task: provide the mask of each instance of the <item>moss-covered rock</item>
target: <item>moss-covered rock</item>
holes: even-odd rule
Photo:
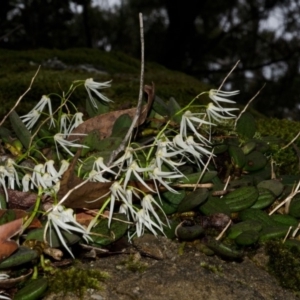
[[[39,65],[42,65],[38,75],[35,80],[31,90],[23,99],[17,110],[20,114],[26,113],[32,108],[33,104],[39,100],[43,94],[55,93],[62,94],[62,91],[66,91],[74,80],[83,80],[87,78],[92,77],[100,81],[113,80],[112,88],[105,90],[105,94],[112,99],[117,107],[125,103],[131,105],[135,105],[137,101],[139,88],[140,65],[140,61],[130,57],[122,53],[113,52],[109,53],[94,49],[85,49],[51,50],[43,49],[24,51],[12,51],[0,49],[0,100],[2,104],[0,108],[0,117],[4,115],[14,104],[19,97],[27,88]],[[187,103],[198,94],[203,91],[210,88],[196,79],[179,72],[171,71],[155,63],[146,63],[145,68],[145,83],[151,84],[153,81],[156,85],[157,94],[162,98],[166,100],[173,96],[180,103]],[[84,102],[86,95],[84,88],[76,90],[71,100],[84,106]],[[48,60],[55,58],[63,63],[68,68],[50,67]],[[91,73],[80,67],[82,64],[91,66]],[[59,98],[57,100],[59,104]]]

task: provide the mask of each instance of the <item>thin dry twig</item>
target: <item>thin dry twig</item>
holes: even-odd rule
[[[269,214],[270,215],[271,215],[281,207],[286,204],[285,209],[286,213],[288,213],[289,205],[291,201],[294,197],[296,195],[300,193],[300,180],[297,185],[292,191],[286,198],[286,199],[276,206]]]
[[[276,179],[276,176],[274,168],[275,162],[271,156],[270,166],[271,164],[271,179]]]
[[[300,228],[300,224],[299,222],[297,228],[293,231],[292,236],[294,238],[298,232]]]
[[[239,59],[230,71],[226,76],[222,82],[219,88],[218,87],[218,92],[220,91],[222,87],[225,83],[227,79],[231,74],[237,66],[239,64],[240,60]]]
[[[235,118],[234,128],[235,130],[238,121],[243,113],[245,112],[251,103],[259,94],[265,86],[267,84],[264,84],[261,88],[248,102],[244,108],[240,113],[236,119]]]
[[[293,227],[294,226],[290,226],[283,240],[283,243],[285,243],[286,239],[287,239]]]
[[[140,117],[142,104],[143,95],[144,77],[144,35],[143,18],[143,14],[139,13],[140,32],[141,48],[141,66],[140,81],[140,85],[139,94],[136,112],[131,125],[127,133],[119,147],[115,150],[112,153],[107,163],[107,166],[110,166],[119,153],[125,149],[125,146],[130,138],[132,134],[134,128],[136,124]]]
[[[204,184],[198,183],[199,184],[195,183],[197,184],[172,184],[172,187],[183,188],[194,188],[194,190],[197,188],[212,188],[214,186],[213,183],[202,183]]]
[[[213,153],[214,151],[213,149],[212,151],[209,158],[204,167],[201,173],[195,186],[193,190],[194,191],[196,190],[206,170],[211,160],[214,155]]]
[[[39,71],[41,66],[39,66],[36,72],[32,78],[29,86],[25,92],[19,97],[15,104],[11,109],[4,117],[2,121],[0,122],[0,126],[2,126],[5,121],[11,113],[13,111],[14,111],[19,104],[20,102],[24,97],[31,89],[33,83]]]
[[[290,145],[294,143],[294,141],[296,141],[300,135],[300,130],[297,135],[286,145],[281,148],[280,151],[285,149],[289,147]]]
[[[227,188],[231,179],[231,175],[230,177],[229,175],[226,181],[225,185],[223,189],[225,191],[227,191]],[[223,194],[222,196],[219,197],[222,198],[223,198]]]
[[[227,224],[226,226],[222,231],[216,238],[217,241],[221,239],[226,231],[230,226],[232,222],[232,220],[230,220]]]

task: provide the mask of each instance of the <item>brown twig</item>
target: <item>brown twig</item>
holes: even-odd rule
[[[139,95],[136,112],[131,125],[127,133],[119,147],[115,150],[112,153],[107,163],[107,166],[110,166],[119,153],[125,149],[125,146],[130,138],[132,134],[134,128],[136,124],[139,119],[141,113],[142,101],[143,97],[144,75],[144,37],[143,18],[143,14],[139,13],[140,32],[141,46],[141,63],[140,84]]]
[[[245,112],[251,103],[259,94],[265,86],[267,84],[264,84],[261,88],[248,102],[244,108],[240,113],[236,119],[235,118],[234,128],[235,130],[238,121],[243,113]]]
[[[218,87],[218,92],[219,92],[225,83],[227,79],[231,74],[237,66],[239,64],[240,60],[239,59],[230,71],[226,76],[222,82],[219,88]]]
[[[15,104],[11,109],[4,117],[2,121],[0,122],[0,126],[2,126],[5,121],[11,113],[13,111],[14,111],[19,104],[20,102],[23,98],[30,90],[35,79],[39,71],[41,66],[39,66],[35,74],[31,80],[30,84],[26,91],[22,94],[16,102]]]

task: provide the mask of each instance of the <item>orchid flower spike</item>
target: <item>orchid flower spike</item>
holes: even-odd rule
[[[50,127],[53,125],[55,128],[55,124],[53,119],[52,110],[51,100],[48,96],[44,95],[43,95],[41,99],[38,103],[29,113],[25,115],[20,117],[27,128],[29,130],[31,130],[34,126],[38,120],[46,105],[48,106],[49,114],[51,119],[49,128]]]
[[[181,136],[186,138],[188,134],[188,129],[190,129],[198,139],[204,143],[208,143],[209,141],[202,135],[198,132],[198,129],[202,124],[211,126],[216,125],[210,122],[204,120],[205,113],[193,113],[190,111],[185,111],[185,112],[182,116],[182,118],[180,124],[180,134]]]
[[[235,115],[231,113],[231,111],[238,110],[240,109],[236,108],[230,108],[216,107],[213,103],[209,103],[206,109],[206,112],[210,121],[212,119],[220,123],[224,120],[235,118],[237,117]]]
[[[129,180],[130,180],[132,173],[136,178],[141,183],[150,191],[155,193],[156,192],[152,190],[144,180],[139,173],[141,173],[141,174],[145,172],[153,171],[153,166],[147,167],[145,168],[139,167],[138,163],[135,161],[133,161],[129,166],[127,170],[126,169],[126,174],[123,187],[126,188]]]
[[[82,112],[78,112],[76,113],[75,113],[70,123],[71,123],[70,127],[68,129],[68,134],[69,134],[76,128],[84,122],[83,119],[83,114]]]
[[[220,106],[219,102],[228,103],[236,103],[235,101],[226,99],[228,97],[234,96],[240,93],[238,92],[240,91],[233,91],[229,92],[213,89],[211,89],[208,95],[211,100],[220,107]]]
[[[74,143],[74,141],[70,141],[65,139],[64,135],[62,133],[58,133],[54,135],[54,139],[56,147],[58,157],[61,157],[59,156],[58,145],[59,145],[70,155],[73,157],[74,155],[67,147],[85,148],[89,148],[89,147],[85,145],[79,144]],[[80,135],[86,135],[84,134],[73,134],[77,136]],[[72,135],[71,133],[70,135]]]
[[[52,225],[57,235],[62,244],[74,259],[73,253],[70,250],[67,245],[63,233],[60,231],[63,230],[69,233],[74,232],[81,234],[84,239],[88,242],[88,240],[92,240],[87,231],[84,227],[77,222],[73,214],[73,209],[65,209],[62,205],[54,206],[53,210],[49,212],[47,216],[48,220],[47,224],[45,228],[45,236],[47,231],[48,227],[50,227],[50,232],[52,227]],[[52,242],[50,239],[50,247]],[[50,235],[51,236],[51,231]]]
[[[96,108],[98,107],[93,97],[91,92],[95,93],[100,99],[106,102],[110,102],[113,100],[111,100],[97,90],[101,89],[111,87],[111,80],[106,82],[100,83],[94,81],[93,78],[88,78],[90,79],[86,79],[84,84],[86,89],[88,93],[89,98],[94,107]]]

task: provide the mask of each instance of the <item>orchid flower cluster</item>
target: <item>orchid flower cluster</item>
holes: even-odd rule
[[[146,145],[139,145],[138,142],[133,142],[127,146],[122,155],[108,166],[103,157],[94,157],[92,169],[82,177],[87,181],[94,182],[111,182],[109,193],[103,196],[107,197],[105,204],[109,209],[108,218],[108,223],[110,227],[117,202],[120,213],[126,214],[128,221],[135,225],[135,231],[128,234],[130,238],[143,235],[146,229],[156,235],[160,232],[164,235],[164,227],[169,225],[167,217],[162,209],[161,191],[165,190],[174,193],[178,193],[172,185],[173,182],[186,176],[180,171],[180,167],[187,163],[193,163],[203,170],[207,159],[214,155],[212,151],[212,128],[218,124],[236,117],[232,112],[238,110],[237,108],[224,108],[221,103],[233,104],[235,102],[226,98],[238,95],[238,91],[228,92],[217,90],[202,93],[192,100],[191,103],[176,113],[181,119],[179,126],[175,128],[169,120],[162,126],[152,142]],[[29,131],[34,130],[42,114],[48,119],[48,127],[57,130],[53,137],[59,163],[55,164],[54,160],[46,160],[44,164],[38,163],[30,170],[19,165],[12,160],[7,160],[4,166],[0,166],[0,183],[6,194],[6,199],[8,200],[7,188],[13,188],[17,186],[25,192],[35,189],[42,189],[44,194],[52,196],[60,190],[60,180],[69,165],[68,159],[74,156],[73,149],[89,147],[70,139],[74,129],[84,122],[82,113],[77,111],[72,116],[67,106],[68,100],[64,96],[61,107],[53,113],[50,96],[43,96],[38,104],[27,114],[21,117],[21,119]],[[73,255],[67,246],[61,231],[74,232],[80,233],[87,242],[91,239],[91,225],[87,229],[76,221],[73,210],[64,208],[61,201],[46,212],[48,220],[45,231],[53,227],[64,247]],[[99,83],[90,78],[84,81],[74,81],[74,89],[83,84],[86,89],[93,108],[98,106],[94,96],[107,103],[111,101],[98,90],[110,87],[110,81]],[[213,101],[207,105],[198,105],[198,112],[192,112],[193,104],[200,96],[206,94]],[[132,180],[138,182],[139,188],[132,184]],[[19,181],[19,173],[23,173],[23,177]],[[67,112],[63,111],[63,107],[67,107]],[[54,166],[60,164],[59,168]],[[102,206],[101,211],[106,208]]]

